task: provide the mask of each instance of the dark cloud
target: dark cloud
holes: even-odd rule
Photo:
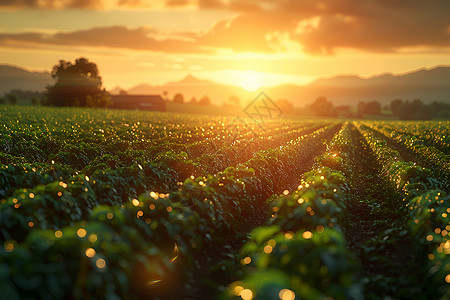
[[[49,0],[0,0],[0,9],[3,7],[10,8],[30,8],[53,9],[66,9],[70,8],[85,9],[100,9],[104,8],[103,2],[100,0],[68,0],[63,3],[61,1]]]
[[[277,39],[267,39],[268,36],[283,34],[289,36],[291,40],[300,43],[306,52],[320,54],[331,54],[337,48],[351,48],[369,51],[396,51],[401,48],[418,46],[431,48],[450,47],[450,1],[436,0],[321,0],[282,0],[278,1],[266,0],[232,0],[228,1],[214,0],[198,0],[198,9],[223,9],[235,11],[239,13],[238,17],[218,22],[211,30],[198,38],[198,42],[209,46],[229,48],[238,51],[247,51],[268,52],[278,48]],[[177,2],[182,6],[184,1],[168,0]]]
[[[190,3],[193,1],[189,0],[167,0],[165,4],[167,5],[165,6],[171,7],[186,6],[193,3]]]
[[[145,6],[142,0],[118,0],[117,4],[118,6],[133,7]]]
[[[232,18],[218,21],[211,29],[200,33],[180,33],[178,38],[166,38],[160,39],[161,33],[154,33],[150,36],[146,29],[127,29],[119,26],[116,33],[109,29],[99,28],[78,32],[59,34],[50,36],[38,35],[36,43],[71,44],[110,47],[121,47],[159,51],[192,53],[205,51],[204,47],[215,48],[227,48],[236,51],[272,52],[282,49],[279,37],[287,38],[302,45],[306,52],[318,54],[330,54],[339,48],[350,48],[368,51],[395,51],[407,47],[423,47],[431,50],[450,46],[450,1],[444,0],[288,0],[164,0],[167,8],[176,8],[196,4],[201,10],[216,9],[235,11],[236,15]],[[0,0],[0,6],[18,6],[58,8],[53,0]],[[101,7],[102,0],[67,0],[65,6],[90,9]],[[149,0],[117,0],[116,4],[122,6],[148,6],[153,2]],[[18,34],[8,39],[19,39]]]
[[[429,0],[425,1],[413,0],[406,2],[396,0],[388,1],[384,0],[376,1],[368,1],[364,4],[351,6],[353,1],[346,0],[346,5],[337,5],[334,1],[330,1],[333,5],[326,7],[323,13],[316,13],[319,18],[319,22],[309,30],[293,33],[292,38],[302,44],[307,52],[318,53],[331,53],[337,48],[351,48],[369,51],[396,51],[401,48],[421,46],[432,48],[446,47],[450,46],[450,36],[445,30],[450,24],[450,19],[448,13],[450,9],[450,1]]]
[[[408,1],[400,0],[325,0],[321,1],[313,0],[289,0],[273,1],[265,0],[253,1],[249,0],[243,1],[233,0],[220,6],[224,9],[231,9],[240,12],[239,16],[231,20],[221,21],[209,32],[198,40],[212,46],[218,46],[231,48],[237,51],[270,51],[274,49],[276,41],[265,38],[274,33],[283,33],[288,35],[290,39],[301,44],[306,52],[320,54],[330,54],[337,48],[351,48],[369,51],[396,51],[401,48],[418,46],[432,48],[446,47],[450,46],[450,1],[434,0],[412,0]],[[218,2],[210,0],[204,0],[203,2]]]
[[[130,29],[120,26],[111,26],[79,31],[52,34],[32,33],[10,34],[0,34],[0,46],[7,47],[22,47],[28,44],[32,45],[59,46],[78,46],[99,47],[120,48],[172,53],[210,53],[211,51],[206,48],[187,40],[164,37],[162,33],[153,29],[143,28]]]
[[[227,4],[220,0],[198,0],[198,5],[200,9],[213,9],[224,8],[228,8],[227,5]]]

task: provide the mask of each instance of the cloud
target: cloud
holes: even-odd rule
[[[121,26],[114,26],[110,27],[101,27],[78,31],[52,34],[34,33],[6,34],[0,34],[0,46],[7,47],[26,47],[27,45],[56,46],[65,46],[69,47],[76,46],[99,47],[119,48],[157,52],[176,53],[210,53],[210,50],[186,39],[176,38],[166,36],[162,33],[154,29],[148,28],[139,28],[131,29]]]
[[[165,3],[166,6],[169,7],[173,7],[186,6],[192,4],[190,0],[167,0]]]
[[[411,0],[406,2],[401,0],[325,0],[321,1],[313,0],[253,1],[249,0],[243,1],[232,0],[227,2],[221,2],[221,8],[235,10],[240,13],[236,18],[219,22],[213,29],[198,40],[212,46],[228,47],[236,51],[246,51],[267,52],[280,48],[277,41],[266,37],[281,35],[286,36],[291,40],[301,44],[305,52],[317,54],[332,54],[337,48],[350,48],[373,52],[392,52],[408,47],[427,47],[431,49],[450,46],[450,37],[449,33],[450,21],[448,14],[450,10],[450,1],[432,0]],[[210,0],[202,0],[199,5],[210,4],[219,2]]]
[[[273,21],[269,22],[260,14],[250,14],[248,15],[240,15],[233,19],[220,21],[210,30],[197,38],[197,42],[201,44],[213,47],[230,48],[238,52],[246,51],[267,52],[273,51],[270,46],[266,38],[265,34],[276,28]]]
[[[339,48],[350,48],[376,52],[397,51],[402,48],[411,47],[420,47],[437,48],[450,46],[450,37],[445,30],[450,24],[450,18],[447,17],[450,10],[450,1],[423,1],[415,0],[409,1],[407,6],[400,5],[400,0],[375,2],[367,1],[371,4],[350,6],[352,1],[346,0],[347,5],[340,6],[336,4],[324,7],[322,13],[316,13],[318,18],[317,24],[306,31],[301,30],[292,35],[294,39],[303,45],[306,52],[328,54]]]
[[[191,33],[185,32],[168,34],[159,32],[151,32],[145,28],[129,29],[124,27],[106,28],[98,28],[82,31],[52,35],[37,34],[9,35],[0,35],[1,44],[23,41],[41,44],[78,45],[104,47],[118,47],[175,53],[202,53],[224,48],[239,52],[259,52],[266,53],[283,51],[285,44],[296,43],[306,52],[316,54],[333,54],[338,48],[349,48],[373,52],[393,52],[410,47],[434,50],[450,47],[450,19],[448,15],[450,8],[450,1],[438,0],[306,0],[178,0],[113,0],[115,6],[144,7],[148,8],[154,3],[158,3],[167,9],[177,9],[195,6],[200,10],[229,10],[237,13],[231,18],[219,21],[211,28],[202,32]],[[63,1],[43,0],[2,0],[0,6],[42,7],[56,9],[66,7],[72,8],[97,9],[101,8],[105,0],[67,0]]]
[[[67,0],[63,1],[47,0],[2,0],[0,3],[0,8],[29,8],[52,9],[69,9],[73,8],[80,9],[91,9],[96,10],[104,8],[104,4],[102,0]]]

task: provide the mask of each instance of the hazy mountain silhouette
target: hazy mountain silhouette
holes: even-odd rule
[[[206,80],[202,80],[197,78],[190,74],[183,79],[177,82],[171,82],[166,84],[169,85],[174,86],[193,85],[208,85],[215,84],[214,82]]]
[[[147,84],[141,84],[128,90],[128,94],[160,94],[164,96],[165,92],[167,92],[167,98],[171,101],[176,93],[180,93],[183,95],[185,102],[189,102],[193,97],[197,100],[204,96],[208,96],[211,100],[213,104],[220,104],[227,101],[230,96],[237,96],[244,99],[246,93],[242,88],[234,86],[221,84],[206,80],[199,79],[191,75],[189,75],[179,81],[169,83],[159,86],[155,86]]]
[[[281,99],[287,99],[299,106],[310,103],[320,96],[325,96],[336,104],[355,104],[360,101],[366,101],[377,100],[384,104],[398,98],[406,100],[420,99],[426,102],[438,101],[450,103],[450,67],[442,66],[429,69],[423,69],[400,75],[395,75],[388,73],[365,78],[354,75],[342,75],[319,79],[310,84],[304,86],[292,85],[282,85],[265,88],[266,94],[274,100]],[[213,102],[218,103],[225,101],[232,95],[240,97],[241,101],[251,99],[257,93],[249,93],[238,87],[219,84],[211,81],[201,80],[191,75],[177,82],[172,82],[161,86],[139,85],[129,90],[129,94],[161,93],[168,92],[168,98],[172,100],[174,93],[182,93],[186,101],[194,97],[198,98],[204,95],[209,96]]]
[[[46,90],[46,86],[53,82],[50,72],[33,72],[25,70],[21,68],[9,65],[0,65],[0,97],[6,92],[8,92],[13,89],[29,90],[42,92]]]
[[[377,100],[385,104],[396,98],[407,100],[421,99],[425,102],[437,101],[450,103],[450,66],[441,66],[433,68],[417,70],[406,74],[396,75],[388,73],[365,78],[354,75],[342,75],[319,79],[310,84],[304,86],[290,85],[283,85],[265,88],[266,94],[274,100],[283,99],[289,100],[299,107],[312,102],[319,96],[325,96],[336,104],[355,104],[360,101]],[[220,104],[227,101],[231,95],[241,98],[241,103],[254,99],[258,92],[248,93],[240,87],[220,84],[212,81],[199,79],[191,75],[189,75],[179,81],[170,82],[163,85],[140,84],[126,91],[130,94],[159,94],[164,96],[167,91],[167,98],[171,100],[176,93],[181,93],[184,97],[185,102],[189,102],[194,96],[197,100],[204,96],[208,96],[214,104]],[[53,81],[49,72],[32,72],[16,67],[8,65],[0,65],[0,95],[13,89],[40,91],[45,91],[45,87]],[[112,92],[118,92],[121,88],[114,88]]]
[[[442,66],[429,69],[423,69],[400,75],[386,74],[379,75],[367,78],[363,78],[356,76],[337,76],[327,79],[320,79],[308,85],[298,88],[275,87],[271,92],[282,95],[286,98],[301,97],[304,99],[314,99],[318,96],[323,95],[337,103],[346,104],[351,104],[359,101],[376,100],[385,103],[398,98],[408,100],[420,99],[426,102],[430,102],[434,101],[450,103],[450,67],[444,67]]]

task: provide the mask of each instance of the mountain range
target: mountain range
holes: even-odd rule
[[[420,99],[426,103],[435,101],[450,103],[450,66],[438,66],[427,69],[422,69],[399,75],[388,73],[365,78],[354,75],[340,75],[328,78],[321,78],[307,85],[301,86],[291,84],[268,87],[263,90],[272,100],[286,99],[292,102],[297,106],[302,106],[313,101],[320,96],[324,96],[333,101],[336,105],[345,104],[353,105],[360,101],[366,101],[377,100],[384,105],[395,99],[413,100]],[[198,100],[204,96],[208,96],[215,105],[227,102],[231,95],[237,97],[243,102],[251,100],[261,91],[251,93],[247,92],[240,87],[220,84],[212,81],[199,79],[190,75],[181,80],[160,85],[140,84],[126,91],[129,94],[159,94],[168,99],[172,99],[176,93],[181,93],[187,102],[194,98]],[[0,95],[13,89],[44,91],[46,86],[53,82],[49,72],[31,72],[18,67],[7,65],[0,65]],[[117,93],[122,89],[117,87],[110,92]]]
[[[0,96],[14,89],[20,89],[22,90],[43,92],[48,84],[50,84],[54,81],[52,80],[50,72],[34,72],[25,70],[25,69],[14,66],[8,65],[0,65]]]
[[[440,66],[429,69],[423,69],[400,75],[395,75],[390,73],[364,78],[354,75],[342,75],[319,79],[310,84],[302,86],[294,85],[282,85],[264,88],[265,93],[274,100],[281,99],[286,99],[292,102],[297,106],[302,106],[313,101],[323,95],[338,105],[353,105],[361,101],[368,101],[377,100],[383,104],[387,104],[394,99],[412,100],[420,99],[427,104],[434,101],[450,103],[450,66]],[[173,97],[176,92],[184,95],[186,101],[195,96],[197,100],[206,94],[216,103],[227,101],[230,96],[235,96],[245,101],[253,99],[259,92],[249,93],[239,87],[220,84],[210,81],[196,79],[193,75],[189,75],[180,81],[170,83],[160,86],[155,86],[144,84],[136,86],[128,90],[128,94],[162,94],[167,93],[169,99]]]

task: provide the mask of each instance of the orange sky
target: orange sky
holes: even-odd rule
[[[190,73],[200,78],[238,85],[250,74],[258,74],[258,79],[264,86],[285,83],[305,84],[319,77],[328,77],[338,74],[356,74],[368,76],[385,72],[402,73],[425,67],[450,64],[450,1],[438,0],[287,0],[280,1],[262,0],[88,0],[1,0],[0,5],[0,64],[10,64],[34,70],[48,70],[61,59],[72,60],[83,55],[98,64],[105,87],[110,88],[117,86],[128,88],[140,83],[158,84],[181,79]]]

